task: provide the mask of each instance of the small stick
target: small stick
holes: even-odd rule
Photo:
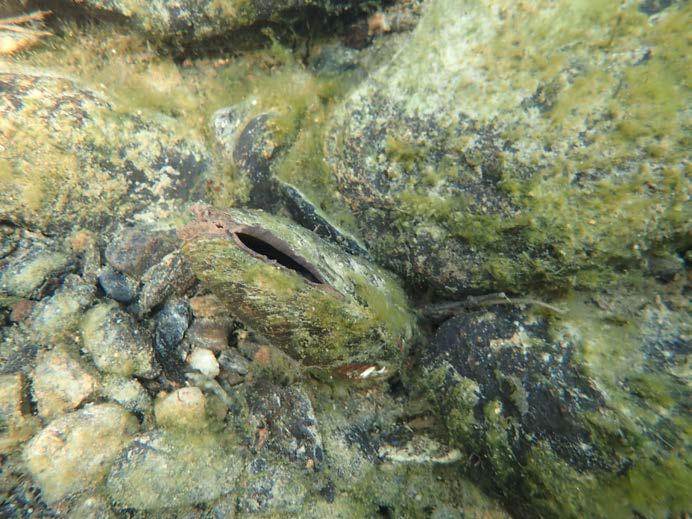
[[[14,25],[27,23],[32,21],[36,21],[43,20],[47,16],[51,14],[51,11],[35,11],[37,12],[30,13],[26,15],[22,15],[18,16],[5,18],[0,20],[0,25]]]
[[[530,298],[518,298],[510,299],[504,292],[479,296],[469,296],[463,301],[458,301],[424,306],[421,311],[424,317],[435,319],[444,319],[467,310],[483,307],[498,305],[509,305],[529,304],[542,307],[559,314],[566,313],[563,309],[542,301]]]
[[[4,23],[0,23],[0,30],[2,30],[24,34],[35,36],[51,36],[52,34],[51,32],[38,30],[11,25],[5,25]]]

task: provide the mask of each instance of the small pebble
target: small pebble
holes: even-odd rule
[[[34,306],[35,302],[31,300],[25,299],[21,299],[12,305],[11,312],[9,317],[11,322],[20,322],[26,319],[30,314]]]
[[[143,275],[146,270],[156,264],[176,247],[177,240],[173,231],[164,231],[156,230],[147,225],[140,225],[135,227],[122,229],[111,241],[105,251],[106,260],[111,267],[121,272],[137,278]]]
[[[192,351],[188,357],[187,361],[193,369],[195,369],[199,371],[210,378],[214,378],[219,375],[220,371],[219,363],[211,350],[201,348],[197,348]]]
[[[158,398],[155,403],[154,411],[157,425],[163,427],[169,426],[180,427],[202,428],[206,426],[206,414],[205,409],[206,401],[206,397],[198,387],[184,387],[164,396]]]
[[[84,348],[89,351],[95,364],[100,371],[125,376],[137,375],[146,378],[152,378],[156,375],[158,370],[154,358],[154,351],[151,344],[151,338],[148,332],[139,326],[131,316],[119,308],[116,303],[102,303],[89,310],[82,321],[81,329]]]
[[[35,368],[32,375],[33,381],[33,395],[38,407],[38,414],[45,418],[51,418],[75,409],[93,394],[98,386],[97,380],[82,367],[78,358],[61,348],[57,348],[49,351],[43,350],[38,353]]]
[[[109,298],[122,303],[128,304],[134,300],[137,294],[137,282],[131,278],[109,267],[105,267],[98,276],[98,280],[99,284]]]
[[[182,340],[190,323],[191,315],[189,304],[185,299],[172,299],[167,302],[156,316],[156,326],[154,338],[154,348],[157,359],[165,371],[166,376],[180,383],[185,383],[185,367],[183,361],[186,354]]]

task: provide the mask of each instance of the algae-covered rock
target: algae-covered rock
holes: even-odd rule
[[[51,350],[43,350],[38,353],[36,360],[36,365],[32,374],[32,393],[37,405],[39,415],[44,418],[51,418],[75,409],[95,393],[98,387],[97,379],[83,368],[79,359],[64,348],[58,347]]]
[[[233,491],[238,477],[243,469],[243,461],[239,451],[222,446],[220,437],[206,432],[195,431],[191,434],[165,431],[155,431],[136,438],[117,460],[107,479],[107,492],[113,502],[122,507],[140,510],[153,510],[186,506],[208,502]]]
[[[43,299],[34,306],[30,318],[30,327],[35,337],[43,341],[55,341],[61,336],[69,336],[77,327],[84,311],[91,305],[95,297],[95,287],[86,283],[77,275],[68,275],[65,279],[62,286],[51,296]]]
[[[6,295],[26,298],[40,296],[41,287],[50,282],[52,278],[57,277],[68,269],[70,258],[49,240],[43,239],[20,240],[15,250],[10,254],[0,259],[0,295]]]
[[[154,353],[150,334],[139,326],[131,316],[123,311],[115,304],[102,303],[89,310],[81,322],[81,331],[84,348],[88,351],[99,370],[106,373],[128,376],[134,375],[151,378],[157,375],[158,367],[154,358]]]
[[[114,404],[102,404],[87,407],[81,410],[63,416],[51,422],[25,446],[24,453],[28,469],[41,488],[43,497],[49,503],[54,502],[72,493],[95,485],[105,476],[110,465],[137,428],[137,420],[118,405]]]
[[[193,140],[175,134],[175,122],[165,117],[145,116],[118,112],[102,95],[80,86],[75,81],[35,70],[1,67],[0,72],[0,139],[3,143],[3,152],[0,158],[0,219],[22,226],[62,235],[78,225],[100,233],[115,220],[139,219],[152,221],[177,215],[175,211],[190,195],[199,179],[209,168],[210,160],[204,149]]]
[[[565,314],[553,319],[506,307],[476,311],[450,319],[439,328],[426,355],[426,368],[421,382],[446,426],[448,440],[473,460],[471,471],[504,497],[509,507],[521,515],[548,517],[631,517],[634,513],[653,518],[686,511],[691,505],[687,488],[692,480],[687,433],[691,424],[689,412],[689,321],[671,299],[664,304],[643,293],[617,292],[593,298],[578,295],[565,302]]]
[[[305,479],[301,473],[289,466],[283,466],[275,461],[271,463],[260,457],[251,461],[246,468],[246,485],[238,499],[238,509],[247,514],[252,513],[256,514],[263,513],[297,514],[302,511],[308,490]]]
[[[30,438],[39,425],[39,420],[30,414],[29,401],[26,389],[26,378],[20,373],[0,375],[0,453],[5,454],[17,448],[23,442]]]
[[[142,385],[135,379],[130,379],[116,375],[108,375],[102,378],[102,394],[107,398],[117,403],[146,423],[150,423],[152,416],[152,403],[151,398]]]
[[[388,64],[359,86],[334,113],[329,122],[325,152],[341,196],[356,215],[360,233],[376,259],[418,286],[433,287],[440,295],[453,296],[467,291],[522,290],[535,285],[593,285],[616,268],[641,265],[646,252],[680,246],[689,216],[685,178],[689,168],[686,142],[689,54],[684,48],[691,5],[675,2],[651,17],[634,2],[544,1],[530,3],[433,0],[411,38]]]
[[[123,17],[157,39],[184,44],[216,36],[222,36],[231,31],[261,23],[276,22],[282,20],[282,15],[293,16],[302,9],[317,8],[328,14],[337,14],[345,11],[359,2],[339,0],[186,0],[174,2],[163,0],[77,0],[73,2],[80,7],[86,6],[97,12],[109,12]]]
[[[196,387],[183,387],[167,395],[160,396],[155,403],[154,409],[157,425],[160,427],[178,427],[198,429],[203,429],[208,428],[208,424],[206,420],[206,400],[204,395],[200,389]]]
[[[184,228],[180,233],[186,240],[183,249],[201,283],[226,304],[229,311],[260,332],[292,356],[308,365],[331,367],[362,363],[362,372],[369,375],[391,373],[411,341],[413,322],[403,293],[396,280],[385,272],[359,258],[347,254],[308,231],[285,220],[259,211],[239,210],[220,211],[198,206],[196,213],[198,220]],[[384,363],[381,367],[367,369],[377,363]]]
[[[247,190],[244,202],[245,207],[256,208],[273,213],[279,213],[283,210],[287,211],[295,222],[313,231],[323,238],[334,243],[347,252],[367,257],[367,251],[353,236],[331,222],[320,208],[306,197],[299,189],[276,174],[276,169],[280,152],[287,147],[287,136],[276,128],[282,124],[282,116],[272,112],[251,116],[252,111],[246,104],[222,109],[213,114],[212,123],[216,140],[223,156],[232,163],[235,169],[236,182],[242,187],[239,191]]]
[[[284,387],[260,381],[247,389],[247,398],[250,412],[249,425],[258,430],[265,429],[265,439],[262,439],[262,448],[278,453],[282,458],[295,462],[300,466],[321,468],[324,456],[321,438],[317,429],[317,420],[310,399],[303,389],[297,386]]]

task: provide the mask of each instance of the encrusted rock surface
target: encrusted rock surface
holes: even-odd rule
[[[687,27],[679,21],[690,13],[687,5],[675,3],[650,16],[635,3],[609,3],[596,9],[591,2],[534,2],[530,6],[510,1],[472,3],[455,0],[431,0],[412,37],[386,65],[351,93],[330,119],[325,152],[341,196],[356,216],[357,227],[377,260],[405,277],[411,285],[431,288],[444,297],[494,290],[520,290],[537,286],[594,286],[614,269],[641,265],[645,251],[671,250],[685,241],[686,161],[689,155],[684,144],[687,113],[685,99],[687,61],[680,45]]]
[[[210,502],[227,493],[234,491],[237,479],[242,470],[242,459],[232,450],[227,450],[219,442],[217,436],[195,431],[193,435],[166,431],[158,431],[136,437],[115,463],[108,477],[107,490],[109,497],[120,506],[142,510],[153,510],[185,506]]]
[[[51,422],[26,445],[24,453],[28,469],[41,488],[43,498],[48,502],[54,502],[70,494],[97,484],[106,474],[109,466],[137,428],[137,420],[117,404],[98,404],[63,416]]]
[[[209,38],[223,36],[231,31],[255,25],[281,22],[284,18],[288,21],[302,10],[310,8],[319,9],[322,14],[339,14],[354,7],[360,2],[346,2],[337,0],[186,0],[173,3],[160,0],[153,1],[141,0],[82,0],[73,2],[80,8],[88,7],[98,13],[111,13],[138,27],[154,38],[181,45]]]
[[[154,358],[151,335],[139,326],[131,316],[120,309],[114,304],[102,303],[89,310],[85,315],[81,324],[81,331],[84,347],[90,354],[95,364],[102,372],[126,376],[135,375],[152,378],[156,375],[158,367]]]
[[[51,233],[62,234],[77,226],[102,233],[113,221],[158,220],[172,216],[187,199],[210,166],[210,159],[202,145],[174,135],[175,124],[164,117],[148,119],[141,116],[120,113],[100,94],[79,85],[77,81],[54,74],[3,65],[0,69],[0,136],[5,150],[0,161],[0,178],[4,187],[0,192],[0,219],[22,226]]]
[[[43,350],[37,355],[35,368],[32,374],[32,395],[37,404],[39,415],[44,418],[51,418],[75,409],[96,392],[98,385],[97,379],[82,367],[78,358],[71,354],[63,348],[58,347],[50,351]]]
[[[21,374],[17,373],[9,375],[0,375],[0,423],[2,423],[2,430],[0,434],[0,453],[5,454],[18,447],[23,442],[29,439],[39,425],[39,420],[30,414],[26,383],[26,378]]]
[[[445,424],[449,441],[475,460],[473,469],[490,487],[500,492],[523,516],[538,513],[545,516],[623,516],[632,510],[654,516],[684,508],[687,449],[685,428],[689,425],[688,406],[690,391],[683,374],[690,351],[689,327],[673,293],[650,299],[645,292],[613,290],[592,301],[582,293],[565,302],[566,313],[551,317],[504,306],[477,310],[450,319],[439,328],[428,350],[420,382]]]
[[[157,424],[161,427],[182,427],[203,429],[208,427],[206,416],[206,398],[200,389],[196,387],[184,387],[156,400],[154,410]]]

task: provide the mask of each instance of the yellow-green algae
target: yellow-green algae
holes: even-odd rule
[[[310,73],[300,61],[267,31],[271,44],[268,48],[247,51],[232,58],[199,58],[179,65],[166,51],[151,45],[140,33],[124,31],[115,33],[107,26],[80,27],[67,23],[60,28],[61,36],[49,39],[43,46],[12,58],[16,64],[54,71],[66,76],[79,78],[81,83],[108,97],[115,112],[122,113],[141,113],[146,116],[167,115],[167,129],[180,138],[194,141],[209,140],[209,119],[217,109],[242,103],[249,107],[247,120],[261,113],[272,112],[270,129],[277,148],[292,144],[278,159],[274,171],[279,178],[297,187],[341,225],[351,230],[356,227],[352,216],[337,199],[335,184],[322,158],[322,131],[331,108],[347,87],[350,74],[320,76]],[[218,172],[211,180],[209,194],[219,208],[236,205],[246,199],[248,187],[225,157],[217,161]],[[40,187],[37,183],[32,198],[37,204],[41,198]],[[0,176],[7,166],[0,162]]]
[[[367,218],[360,220],[363,233],[391,232],[395,240],[375,249],[377,259],[404,273],[408,267],[395,259],[417,245],[416,230],[425,225],[436,242],[458,242],[471,255],[459,276],[465,289],[524,289],[528,286],[593,286],[624,265],[639,267],[644,253],[682,237],[690,217],[688,198],[689,69],[687,28],[692,11],[689,4],[674,4],[653,18],[639,11],[636,2],[565,1],[524,3],[440,0],[432,2],[410,41],[391,62],[355,91],[333,120],[326,152],[347,201]],[[489,200],[487,191],[474,191],[488,172],[498,177]],[[365,136],[371,127],[387,128],[396,118],[411,122],[405,127]],[[380,193],[369,188],[381,173],[391,181]],[[398,230],[385,229],[393,215]],[[440,257],[447,251],[420,251]],[[375,146],[362,143],[374,138]],[[361,166],[367,173],[352,172]]]
[[[347,254],[308,231],[285,220],[259,211],[233,209],[226,212],[212,211],[202,217],[201,222],[189,224],[193,234],[187,236],[184,251],[203,286],[225,302],[230,311],[271,340],[277,346],[307,365],[334,367],[351,364],[383,363],[390,368],[397,366],[412,339],[414,322],[402,289],[391,275],[357,257]],[[293,270],[249,252],[237,243],[234,234],[248,228],[268,231],[288,245],[293,253],[311,264],[324,277],[319,285],[309,281]],[[208,224],[223,227],[228,233],[220,236],[207,233],[204,226]]]
[[[97,229],[115,218],[127,218],[139,210],[141,218],[149,214],[162,218],[173,216],[176,195],[168,192],[187,182],[194,184],[192,174],[204,172],[208,158],[198,142],[188,139],[183,141],[166,125],[171,120],[162,116],[145,119],[113,110],[107,99],[84,87],[78,82],[53,72],[11,64],[0,64],[0,78],[5,84],[5,92],[0,104],[0,136],[5,144],[0,152],[3,163],[0,173],[4,188],[0,193],[0,213],[9,221],[52,232],[62,232],[76,224]]]

